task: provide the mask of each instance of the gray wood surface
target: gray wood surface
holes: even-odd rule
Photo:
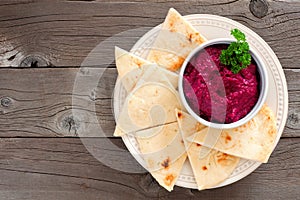
[[[102,69],[88,68],[81,69],[75,68],[27,68],[22,70],[22,74],[19,70],[13,69],[2,69],[0,75],[0,100],[8,98],[8,102],[6,106],[0,105],[0,137],[31,137],[74,136],[95,137],[112,136],[115,126],[115,122],[113,114],[113,95],[116,82],[117,73],[115,68]],[[285,69],[289,91],[289,113],[286,127],[282,137],[300,137],[300,100],[299,91],[300,69]],[[98,72],[103,74],[96,89],[93,86],[93,77],[97,77]],[[76,76],[80,76],[80,81],[75,85],[79,88],[73,93]],[[95,104],[95,113],[91,110]],[[99,130],[99,125],[103,130]],[[72,110],[79,111],[74,113]]]
[[[253,200],[270,199],[299,199],[299,183],[300,165],[299,160],[300,142],[300,138],[287,139],[289,138],[282,139],[270,159],[268,164],[264,164],[250,175],[234,184],[221,188],[198,192],[197,190],[193,190],[175,187],[174,191],[170,193],[160,187],[148,173],[140,173],[136,174],[123,172],[114,169],[107,166],[108,164],[117,165],[124,163],[132,169],[140,170],[138,165],[135,160],[131,156],[123,158],[119,155],[127,151],[122,149],[122,141],[116,138],[106,141],[102,138],[94,139],[84,139],[86,143],[89,140],[99,140],[98,147],[103,154],[109,155],[105,162],[100,162],[93,157],[85,148],[79,139],[75,138],[18,138],[7,138],[0,141],[0,175],[1,179],[0,190],[0,199],[65,199],[63,200],[80,199],[88,200],[95,199],[146,199],[150,198],[157,199],[203,199],[213,199],[217,200],[232,199],[249,199]],[[111,141],[121,148],[112,152],[111,147],[107,150],[107,144]]]
[[[142,27],[147,27],[144,30],[133,33],[126,37],[115,37],[113,43],[129,50],[136,40],[151,27],[155,26],[162,22],[169,8],[174,7],[184,15],[197,13],[221,15],[235,20],[245,25],[254,30],[273,48],[285,68],[299,68],[298,61],[300,57],[298,53],[300,43],[299,39],[300,11],[300,6],[297,2],[268,1],[267,15],[259,19],[249,11],[249,0],[221,0],[187,1],[183,0],[173,1],[156,0],[148,1],[70,1],[66,0],[56,1],[49,0],[35,1],[15,1],[7,0],[1,1],[0,40],[2,44],[0,51],[0,66],[13,66],[17,67],[21,65],[27,66],[31,64],[31,57],[23,63],[23,59],[31,55],[38,60],[38,65],[46,66],[50,65],[59,66],[79,66],[90,51],[103,40],[125,31]]]
[[[191,1],[179,0],[173,1],[153,0],[149,1],[133,0],[94,0],[90,1],[78,0],[1,0],[0,5],[0,200],[29,199],[33,200],[122,199],[255,199],[299,199],[300,193],[300,71],[299,64],[300,26],[300,2],[289,0],[266,1],[262,0],[215,0]],[[113,92],[117,75],[113,59],[113,46],[117,45],[128,50],[146,31],[162,22],[170,6],[175,8],[184,15],[196,13],[216,14],[236,20],[258,33],[272,48],[280,60],[287,79],[289,94],[289,115],[283,135],[268,163],[264,164],[249,176],[231,185],[217,189],[202,191],[193,190],[177,187],[170,193],[160,187],[150,175],[144,171],[129,153],[120,138],[111,138],[115,125],[112,108]],[[79,69],[87,55],[98,43],[108,53],[98,52],[91,54],[99,62],[85,62],[84,65],[93,66]],[[104,74],[98,83],[94,86],[95,70]],[[74,93],[75,76],[81,77]],[[126,172],[118,170],[115,166],[127,168]]]

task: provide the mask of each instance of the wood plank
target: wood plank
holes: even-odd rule
[[[222,188],[203,191],[192,190],[179,187],[175,187],[174,191],[170,193],[160,187],[152,177],[147,173],[125,173],[107,166],[102,162],[99,161],[89,153],[78,138],[14,138],[12,139],[1,139],[0,144],[0,196],[4,199],[12,200],[13,199],[53,199],[57,200],[62,199],[66,200],[77,199],[98,199],[105,196],[106,199],[145,199],[151,198],[156,199],[174,199],[197,198],[221,200],[225,199],[244,199],[244,198],[256,200],[265,199],[297,199],[300,194],[300,161],[299,157],[300,143],[300,138],[291,139],[287,138],[282,139],[270,158],[269,163],[262,165],[252,174],[234,184]],[[125,164],[133,170],[140,171],[140,167],[137,163],[122,146],[122,141],[116,138],[109,140],[103,138],[93,139],[85,139],[85,142],[90,141],[97,140],[97,147],[101,155],[107,155],[110,164],[119,165]],[[110,142],[121,147],[116,149]],[[129,154],[124,158],[119,155]]]
[[[0,76],[0,96],[5,104],[0,109],[1,137],[10,136],[8,137],[22,136],[44,136],[48,137],[57,136],[76,136],[82,132],[88,135],[97,136],[100,130],[97,126],[98,122],[100,123],[104,133],[111,133],[114,126],[114,120],[112,106],[112,94],[116,79],[116,69],[97,69],[83,70],[67,68],[65,69],[41,69],[37,70],[33,69],[22,70],[21,74],[19,70],[2,70]],[[79,86],[77,90],[73,92],[73,87],[76,79]],[[103,75],[101,79],[95,81],[99,70]],[[81,75],[85,77],[84,82],[80,82]],[[76,116],[71,112],[77,111]],[[96,112],[97,117],[92,118]],[[93,113],[93,105],[96,109]]]
[[[115,68],[104,69],[100,68],[85,68],[81,69],[73,68],[64,68],[22,69],[21,74],[19,69],[2,69],[0,75],[0,137],[46,137],[79,136],[91,137],[111,136],[114,130],[115,122],[113,115],[113,95],[117,73]],[[289,115],[286,128],[282,137],[300,137],[300,101],[298,80],[300,79],[300,69],[295,70],[285,70],[289,91]],[[73,92],[75,80],[78,87]],[[98,80],[99,73],[103,76]],[[98,124],[103,129],[100,131]]]
[[[143,2],[139,1],[56,1],[49,0],[41,1],[8,1],[0,2],[0,66],[5,67],[31,66],[35,67],[42,66],[79,66],[94,47],[105,40],[117,34],[111,41],[107,41],[102,47],[111,53],[114,45],[118,45],[126,49],[130,49],[140,36],[152,27],[162,22],[169,8],[174,7],[184,15],[198,13],[204,13],[220,15],[233,19],[247,26],[259,34],[273,49],[278,56],[284,68],[299,68],[298,62],[299,58],[298,54],[299,48],[300,3],[296,1],[268,1],[268,7],[263,11],[258,7],[250,12],[249,7],[249,1],[243,0],[221,0],[187,1],[183,0],[171,1],[156,0]],[[124,35],[118,33],[142,27],[142,29]],[[105,61],[100,64],[105,66],[111,64]],[[265,11],[266,15],[259,18],[261,12]]]

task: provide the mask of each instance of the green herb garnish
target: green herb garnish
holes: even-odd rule
[[[230,44],[226,50],[222,50],[220,57],[220,59],[221,63],[225,65],[230,66],[230,70],[235,74],[239,73],[239,71],[247,67],[251,62],[251,56],[249,52],[249,45],[246,41],[246,38],[244,33],[237,29],[232,29],[231,31],[231,35],[233,35],[237,41]]]

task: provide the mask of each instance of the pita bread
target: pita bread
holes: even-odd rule
[[[159,67],[159,66],[155,64],[150,64],[152,65],[147,65],[143,66],[143,70],[144,72],[137,82],[135,87],[137,87],[147,82],[161,83],[169,87],[175,92],[177,91],[175,90],[178,86],[178,74],[169,71]]]
[[[167,159],[168,165],[174,162],[184,154],[185,154],[185,146],[184,146],[177,122],[174,123],[163,125],[159,133],[152,137],[148,138],[136,138],[140,146],[140,150],[147,165],[148,171],[155,171],[166,167],[164,166]],[[152,130],[155,131],[157,130]]]
[[[131,134],[135,136],[139,146],[139,149],[145,162],[144,166],[158,182],[161,185],[169,191],[172,190],[179,175],[187,156],[179,129],[175,114],[173,109],[182,107],[177,93],[173,86],[163,73],[161,73],[161,69],[157,67],[151,67],[146,70],[136,84],[134,88],[127,97],[123,108],[118,119],[115,134],[121,136],[125,134]]]
[[[184,142],[187,152],[190,163],[198,186],[198,190],[201,190],[213,187],[217,185],[222,182],[229,177],[238,164],[240,159],[237,157],[226,154],[212,149],[205,152],[209,152],[204,157],[200,157],[200,152],[204,149],[208,149],[208,148],[196,143],[188,141],[186,137],[192,136],[196,130],[201,130],[205,128],[205,126],[194,120],[192,116],[182,111],[176,110],[176,114],[179,125]]]
[[[254,160],[260,162],[266,163],[268,160],[272,152],[275,145],[275,141],[277,134],[275,119],[274,115],[271,109],[266,105],[264,105],[257,115],[247,123],[239,127],[232,129],[227,129],[223,130],[219,138],[213,148],[228,154],[233,155],[247,159]],[[207,146],[207,145],[204,141],[204,139],[211,129],[205,128],[194,135],[187,139],[202,145]]]
[[[172,123],[153,128],[146,129],[145,131],[149,132],[152,137],[142,138],[136,137],[139,147],[139,151],[143,154],[141,155],[145,161],[144,165],[144,169],[145,167],[157,181],[158,183],[169,191],[172,191],[175,184],[180,174],[182,168],[187,156],[183,142],[182,137],[179,131],[178,122]],[[125,135],[120,129],[116,128],[116,130],[121,131],[120,135]]]
[[[121,129],[117,127],[119,126],[115,126],[115,130],[113,136],[118,137],[125,135],[124,131],[123,133],[122,130],[119,130]]]
[[[151,64],[151,62],[146,60],[118,47],[115,47],[115,57],[116,65],[118,72],[119,76],[122,77],[124,76],[131,71],[135,69],[140,68],[144,65],[147,64]]]
[[[163,149],[173,141],[176,135],[180,135],[179,132],[178,124],[177,122],[173,122],[173,123],[168,124],[155,127],[140,131],[137,132],[141,132],[145,131],[150,132],[158,132],[151,137],[146,137],[142,138],[138,137],[136,138],[140,146],[140,151],[143,153],[150,153],[157,152]]]
[[[128,96],[124,106],[117,121],[117,125],[123,132],[128,133],[136,132],[136,131],[168,123],[175,122],[176,118],[173,110],[176,108],[181,108],[181,103],[178,98],[177,94],[164,84],[158,83],[145,83],[137,88]]]
[[[149,117],[153,112],[155,114],[155,110],[157,111],[156,115],[159,115],[159,117],[153,119],[157,121],[151,125],[137,128],[132,127],[121,130],[119,126],[119,123],[123,124],[127,127],[132,125],[131,120],[127,114],[129,113],[124,109],[128,109],[128,105],[132,107],[132,105],[136,105],[137,107],[142,106],[141,102],[145,103],[146,100],[140,99],[140,102],[133,101],[131,105],[127,104],[131,95],[133,99],[136,99],[133,91],[129,95],[126,100],[119,118],[121,120],[117,120],[117,125],[113,136],[121,136],[125,134],[125,133],[137,136],[138,137],[150,137],[156,133],[152,131],[147,133],[147,130],[141,132],[141,130],[164,124],[164,119],[161,118],[165,116],[165,113],[162,113],[163,107],[156,103],[153,107],[147,107],[148,111],[151,111]],[[177,87],[178,75],[167,78],[164,73],[161,72],[161,68],[154,66],[150,66],[146,68],[139,80],[136,84],[135,88],[139,88],[145,84],[152,84],[153,87],[158,84],[163,84],[160,86],[165,86],[167,90],[173,92],[173,99],[176,95],[177,102],[180,102],[176,91],[173,86],[176,84]],[[173,85],[169,80],[171,79],[173,81]],[[175,123],[176,119],[173,115],[174,121]],[[168,121],[165,123],[169,123],[172,121]],[[140,118],[144,121],[145,119]],[[155,97],[158,93],[154,95]],[[163,96],[163,93],[160,94]],[[150,98],[150,96],[148,100],[152,98]],[[144,92],[147,93],[147,91]],[[172,98],[171,101],[172,103]],[[175,82],[176,79],[176,83]]]
[[[167,78],[164,73],[161,72],[161,68],[156,66],[151,66],[145,70],[142,76],[141,76],[134,89],[127,97],[124,105],[121,112],[120,116],[118,116],[117,125],[113,136],[121,136],[125,134],[125,133],[134,135],[138,137],[151,137],[158,131],[154,132],[140,131],[146,129],[157,126],[176,121],[175,115],[171,111],[167,113],[172,114],[171,120],[167,120],[166,112],[164,112],[164,106],[168,103],[167,107],[172,106],[172,103],[178,108],[182,106],[177,93],[173,86],[175,85],[168,80],[172,79],[174,83],[176,78],[176,87],[177,85],[178,75]],[[151,91],[155,88],[161,88],[159,89],[155,89],[155,93],[148,94],[142,98],[137,97],[135,92],[138,88],[142,87],[148,84],[150,87],[144,88],[143,93],[147,93]],[[143,113],[149,117],[147,118],[141,118],[136,122],[132,121],[142,116],[139,113],[134,111],[139,107],[143,109]],[[154,123],[145,124],[141,127],[142,126],[136,127],[134,124],[140,121],[144,121],[147,119]],[[158,95],[165,100],[164,105],[161,104],[163,102],[155,102],[154,98],[158,96]],[[164,97],[164,92],[162,91],[167,91],[167,93],[173,97],[169,100]],[[149,108],[146,104],[150,99],[154,100],[153,104]],[[133,110],[131,109],[135,107],[135,108],[131,113],[133,113],[133,119],[129,117],[129,110]],[[126,127],[125,129],[122,129],[122,125]],[[140,101],[144,103],[140,105]],[[147,108],[143,108],[143,104]],[[145,94],[140,94],[141,97]],[[147,92],[147,88],[150,90]],[[146,109],[148,113],[144,111]],[[149,89],[151,86],[152,89]],[[131,100],[128,99],[131,98]],[[150,117],[153,116],[153,118]]]
[[[169,191],[172,191],[177,180],[179,176],[183,165],[185,161],[187,156],[186,153],[180,157],[176,162],[172,163],[167,167],[158,171],[150,172],[151,174],[157,181],[160,185]]]
[[[160,70],[160,73],[163,73],[173,86],[175,88],[177,88],[178,82],[178,75],[160,67],[156,64],[150,62],[118,47],[115,47],[115,57],[118,74],[122,84],[128,93],[129,92],[133,90],[139,80],[143,75],[149,68],[158,68],[155,70]]]
[[[120,132],[118,129],[125,133],[130,133],[135,134],[137,131],[142,130],[149,128],[174,122],[176,122],[176,117],[174,114],[174,109],[177,108],[181,109],[182,105],[177,92],[172,86],[164,74],[160,73],[159,68],[149,68],[143,75],[140,79],[133,91],[128,95],[126,99],[123,107],[119,116],[117,120],[118,131],[120,136]]]
[[[147,60],[157,63],[160,66],[164,67],[169,70],[174,71],[180,68],[184,61],[191,51],[199,45],[206,41],[206,39],[188,22],[178,13],[175,9],[171,8],[168,13],[160,31],[147,57]]]
[[[152,137],[156,135],[160,132],[163,127],[163,126],[150,127],[136,131],[137,132],[130,132],[126,133],[121,130],[118,126],[115,127],[114,136],[116,137],[126,135],[124,134],[132,135],[139,138],[148,138]]]
[[[158,183],[169,191],[173,190],[173,188],[178,178],[182,168],[187,156],[180,132],[179,131],[178,122],[167,124],[168,125],[163,125],[161,131],[153,137],[149,138],[136,138],[139,145],[142,156],[145,160],[147,169],[157,181]],[[148,130],[151,131],[151,129]]]

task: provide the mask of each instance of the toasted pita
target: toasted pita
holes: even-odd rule
[[[182,167],[185,161],[187,156],[186,153],[185,154],[181,156],[178,160],[173,163],[172,163],[166,168],[156,171],[151,172],[151,175],[156,179],[159,184],[169,191],[172,191],[177,180],[181,172]]]
[[[175,71],[180,68],[184,61],[191,51],[199,45],[206,41],[206,39],[188,22],[178,13],[175,9],[171,8],[168,13],[160,31],[147,57],[147,60],[154,62],[167,69],[173,71]]]
[[[163,125],[159,133],[154,136],[150,138],[136,138],[139,145],[140,150],[145,161],[147,169],[158,182],[158,183],[169,191],[172,190],[178,178],[182,168],[187,156],[180,132],[179,131],[178,122]],[[152,131],[149,128],[148,131]]]
[[[277,134],[276,124],[274,115],[271,109],[266,105],[264,105],[257,115],[247,123],[239,127],[232,129],[228,129],[222,130],[221,134],[219,138],[213,148],[228,154],[233,155],[247,159],[254,160],[260,162],[266,163],[268,160],[273,150],[275,145],[275,141]],[[202,145],[207,146],[207,145],[204,141],[204,139],[211,129],[205,128],[189,138],[190,142],[192,140]]]
[[[148,138],[136,138],[140,146],[140,150],[147,165],[148,171],[155,171],[164,168],[168,168],[163,165],[168,165],[174,162],[184,154],[185,154],[185,146],[184,146],[177,122],[174,123],[163,125],[161,130],[157,134],[152,137]],[[151,127],[150,132],[152,128]],[[157,130],[152,130],[155,131]]]
[[[175,122],[176,118],[172,109],[179,108],[181,107],[180,99],[179,101],[177,94],[168,87],[160,83],[146,83],[138,87],[128,96],[124,106],[117,121],[117,125],[123,132],[128,133],[136,132],[136,131],[168,123]]]
[[[182,168],[187,156],[183,142],[182,137],[179,131],[178,122],[172,123],[140,131],[139,132],[147,131],[153,137],[142,138],[136,137],[139,147],[139,151],[143,154],[141,155],[145,162],[144,166],[151,174],[157,181],[158,183],[169,191],[172,191],[175,184],[178,178]],[[119,129],[115,129],[119,131],[121,136],[125,134]]]
[[[128,95],[126,99],[120,115],[117,120],[117,123],[115,131],[114,136],[121,136],[125,134],[131,134],[138,137],[152,137],[155,132],[140,131],[140,130],[147,129],[157,126],[176,121],[176,118],[172,112],[164,109],[167,107],[174,106],[181,109],[181,103],[177,93],[174,86],[165,75],[165,73],[161,73],[161,68],[154,66],[151,67],[147,68],[136,84],[132,92]],[[143,118],[138,115],[142,113],[144,114]],[[141,121],[145,123],[141,126]],[[170,96],[170,99],[165,98]],[[147,93],[151,91],[153,93]],[[166,92],[166,96],[163,94]],[[178,76],[176,76],[177,81]],[[145,122],[148,120],[148,123]]]
[[[113,136],[118,137],[120,137],[126,134],[127,133],[124,133],[116,124],[115,129]]]
[[[178,75],[162,68],[157,66],[157,65],[146,60],[120,48],[119,47],[115,47],[115,56],[116,64],[119,76],[123,85],[127,92],[130,92],[136,85],[139,80],[143,75],[149,68],[158,68],[155,70],[160,70],[160,73],[163,73],[173,86],[175,88],[177,88],[178,82]]]
[[[115,47],[115,57],[116,65],[118,72],[119,76],[122,77],[124,76],[131,71],[135,69],[140,68],[144,65],[147,64],[151,64],[151,62],[146,60],[118,47]]]
[[[198,190],[201,190],[213,187],[217,185],[222,182],[229,177],[238,164],[240,159],[238,157],[232,156],[212,149],[209,151],[205,151],[209,153],[203,157],[200,157],[200,153],[203,149],[208,148],[201,145],[187,140],[188,137],[193,135],[195,130],[201,130],[206,127],[195,121],[193,117],[186,113],[182,111],[176,110],[176,114],[179,125],[184,142],[187,152],[190,163],[198,186]]]
[[[177,93],[173,86],[160,69],[156,67],[153,67],[146,70],[141,77],[134,88],[127,97],[123,108],[117,121],[115,135],[131,134],[135,136],[139,145],[139,149],[145,162],[145,167],[161,185],[169,191],[173,189],[175,183],[179,175],[184,162],[187,156],[179,129],[175,114],[173,109],[182,107]]]
[[[165,75],[161,73],[156,68],[148,69],[140,79],[133,91],[128,95],[126,99],[123,107],[119,116],[118,115],[117,123],[118,129],[125,133],[130,133],[135,134],[137,131],[161,125],[167,124],[172,122],[176,122],[176,117],[174,114],[174,109],[177,108],[181,109],[182,106],[178,94],[172,85],[165,76]]]
[[[134,88],[138,88],[144,85],[145,84],[152,84],[154,88],[158,83],[163,85],[160,86],[165,86],[167,90],[172,92],[172,93],[176,95],[177,101],[179,101],[176,90],[174,89],[174,85],[177,86],[178,75],[169,77],[169,80],[165,75],[165,73],[162,73],[160,68],[156,66],[149,66],[149,67],[145,69],[142,75],[139,79],[137,83],[133,83],[136,85],[135,86]],[[127,109],[129,104],[128,103],[128,97],[129,99],[131,95],[133,99],[136,99],[134,95],[133,95],[135,90],[133,90],[128,96],[122,109],[120,120],[117,120],[117,124],[115,129],[114,136],[121,136],[125,134],[125,133],[134,135],[138,137],[150,137],[154,135],[150,135],[152,134],[156,134],[154,132],[140,131],[141,130],[150,128],[157,125],[163,125],[164,123],[163,119],[159,118],[156,119],[157,123],[155,123],[151,125],[138,128],[131,127],[133,128],[129,129],[125,129],[121,130],[118,124],[120,123],[123,124],[128,127],[132,125],[132,123],[127,122],[132,120],[128,118],[125,108],[126,109]],[[161,110],[159,110],[159,105],[154,106],[158,111],[157,115],[158,114],[159,114]],[[133,102],[134,105],[139,106],[143,106],[138,102]],[[140,101],[145,103],[144,99],[139,99],[142,100]],[[147,111],[150,111],[152,108],[150,107],[145,109],[151,109]],[[163,114],[160,117],[166,116]],[[154,109],[152,111],[152,113],[156,110]],[[169,124],[170,121],[165,122]],[[169,81],[172,80],[173,84]],[[146,119],[142,119],[140,120],[144,120]],[[161,120],[161,122],[158,121]],[[175,82],[176,79],[176,84]],[[146,90],[145,93],[147,92]]]
[[[178,74],[169,71],[162,68],[155,64],[150,64],[152,65],[147,65],[143,66],[144,72],[140,78],[139,76],[139,79],[135,86],[136,87],[137,87],[147,82],[161,83],[167,86],[175,92],[177,91],[175,90],[178,86]]]

